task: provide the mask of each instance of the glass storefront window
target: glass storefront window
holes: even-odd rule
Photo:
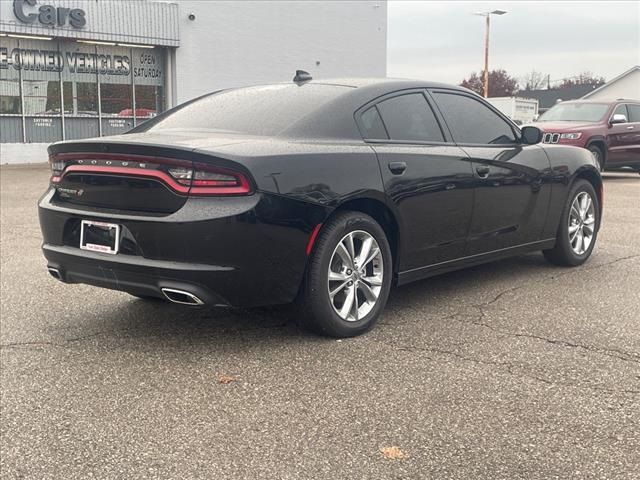
[[[140,119],[146,119],[154,117],[163,110],[163,92],[161,86],[135,85],[135,91],[136,107],[135,109],[136,117]]]
[[[132,110],[133,102],[133,96],[132,85],[121,84],[100,83],[101,95],[101,104],[102,114],[104,117],[115,116],[133,116]]]
[[[0,45],[0,114],[9,115],[20,115],[22,112],[20,92],[20,74],[18,70],[13,67],[14,61],[11,54],[17,47],[18,43],[17,39],[9,38],[2,38]]]
[[[78,82],[64,81],[63,86],[65,109],[65,116],[81,116],[98,117],[98,97],[97,82]]]
[[[70,40],[33,40],[2,37],[0,48],[0,142],[51,142],[63,139],[75,139],[124,133],[135,125],[164,111],[164,88],[164,48],[148,49],[78,43]]]
[[[21,114],[20,84],[18,78],[13,79],[5,78],[0,78],[0,114],[8,114],[17,115]]]
[[[60,75],[63,65],[57,41],[47,41],[18,39],[18,55],[14,57],[19,63],[22,80],[23,111],[25,118],[25,133],[27,142],[48,143],[57,141],[62,138]]]
[[[56,116],[60,115],[60,85],[59,81],[51,80],[29,80],[25,79],[23,82],[23,88],[25,103],[25,115],[39,115]]]
[[[164,68],[164,63],[162,51],[158,49],[144,50],[133,51],[133,70],[135,89],[135,113],[140,122],[153,117],[164,110],[164,93],[163,88],[164,80],[163,76]]]

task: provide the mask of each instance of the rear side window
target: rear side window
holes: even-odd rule
[[[627,106],[629,114],[629,121],[631,122],[635,122],[640,123],[640,105],[632,104],[627,105]]]
[[[514,132],[508,123],[487,106],[475,99],[463,95],[437,92],[433,94],[455,141],[459,143],[480,144],[511,144],[516,143]]]
[[[436,142],[444,142],[444,137],[435,116],[423,94],[419,93],[398,96],[379,102],[378,108],[388,132],[390,139],[399,141]]]
[[[388,139],[388,137],[383,123],[377,108],[374,106],[365,111],[360,118],[360,123],[363,137],[367,139]]]

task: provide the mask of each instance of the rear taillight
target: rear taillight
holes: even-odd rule
[[[51,156],[49,161],[52,174],[51,178],[51,182],[56,183],[60,181],[63,171],[65,167],[65,163],[63,160],[59,160],[52,156]]]
[[[193,169],[181,167],[169,168],[168,172],[180,185],[190,185],[189,195],[245,195],[251,193],[251,188],[248,179],[241,173],[199,163],[196,163]]]
[[[237,171],[204,163],[186,160],[123,154],[85,153],[65,153],[50,156],[49,160],[52,172],[51,183],[59,183],[65,174],[72,173],[86,173],[120,175],[151,178],[161,181],[177,193],[197,196],[238,195],[247,195],[252,193],[251,183],[246,175]]]

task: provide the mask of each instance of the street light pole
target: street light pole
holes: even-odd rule
[[[485,40],[484,70],[483,81],[483,94],[486,99],[489,95],[489,49],[490,27],[490,15],[503,15],[507,13],[506,11],[502,10],[493,10],[495,11],[480,12],[476,12],[475,15],[484,16],[486,21]]]
[[[487,14],[486,17],[485,46],[484,71],[483,92],[486,99],[489,95],[489,73],[488,69],[489,63],[489,47],[490,25],[490,14]]]

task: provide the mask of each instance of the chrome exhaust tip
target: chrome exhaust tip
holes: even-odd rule
[[[167,299],[173,303],[186,305],[197,306],[204,305],[203,301],[195,295],[186,291],[176,289],[168,288],[161,288],[162,292]]]
[[[58,280],[62,281],[62,276],[60,271],[56,268],[51,267],[47,267],[47,269],[50,275]]]

